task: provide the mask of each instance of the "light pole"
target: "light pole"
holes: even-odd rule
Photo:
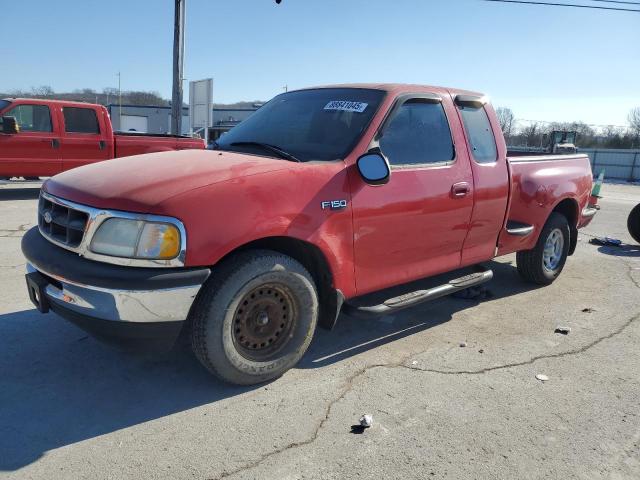
[[[121,80],[121,74],[119,71],[117,75],[118,77],[118,85],[119,105],[119,129],[122,130],[122,101]]]
[[[175,0],[174,36],[173,55],[173,80],[171,130],[172,134],[177,135],[181,134],[183,91],[183,86],[184,46],[185,4],[187,0]]]

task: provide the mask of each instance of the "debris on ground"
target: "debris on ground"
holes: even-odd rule
[[[483,350],[482,348],[477,351],[482,354],[483,352],[484,354],[484,348]]]
[[[467,343],[463,341],[464,342],[462,342],[458,345],[462,348],[467,347]]]
[[[415,366],[416,365],[418,364],[418,361],[412,361],[411,365]]]
[[[351,433],[356,434],[362,434],[367,429],[371,427],[373,423],[373,417],[369,414],[364,414],[360,419],[358,425],[351,425]]]
[[[558,333],[563,335],[567,335],[571,332],[571,328],[569,327],[563,326],[559,326],[555,329],[554,333]]]
[[[581,310],[584,313],[591,313],[595,312],[595,309],[588,307],[590,308],[585,308]]]
[[[471,300],[479,300],[486,299],[494,297],[493,296],[492,292],[483,285],[475,286],[453,293],[452,296],[456,298]]]
[[[622,242],[621,240],[610,237],[594,237],[589,240],[589,243],[596,245],[603,246],[621,246]]]
[[[536,379],[541,380],[539,381],[545,382],[549,380],[549,377],[543,374],[537,374],[536,377]]]
[[[361,417],[359,421],[360,425],[364,427],[365,428],[369,428],[371,427],[373,423],[373,419],[372,415],[368,414],[366,414]]]

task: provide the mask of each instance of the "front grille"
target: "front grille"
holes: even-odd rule
[[[88,213],[65,206],[50,200],[41,195],[39,200],[38,217],[38,221],[40,232],[45,236],[58,243],[71,248],[75,248],[79,246],[83,238],[89,216]]]

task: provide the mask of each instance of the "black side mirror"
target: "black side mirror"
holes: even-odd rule
[[[2,132],[6,134],[15,134],[19,133],[19,127],[16,118],[12,116],[5,116],[1,118],[2,122]]]
[[[366,183],[373,185],[383,185],[389,182],[391,172],[389,163],[381,153],[370,152],[359,157],[357,161],[357,167],[360,174]]]

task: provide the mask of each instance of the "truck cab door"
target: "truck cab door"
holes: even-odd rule
[[[60,137],[54,126],[52,113],[49,105],[25,103],[11,106],[8,110],[4,111],[2,115],[15,117],[19,127],[19,132],[14,134],[0,133],[0,176],[6,177],[17,176],[28,177],[51,176],[60,172],[62,167],[60,147]]]
[[[475,203],[469,231],[463,247],[462,265],[469,265],[488,260],[495,256],[498,237],[503,228],[509,196],[510,179],[506,156],[506,147],[496,115],[491,106],[484,97],[459,95],[454,98],[466,138],[467,149],[474,179]]]
[[[103,117],[95,108],[87,107],[66,106],[62,108],[63,132],[61,136],[63,169],[67,170],[91,163],[106,160],[113,157],[113,137],[105,126]]]
[[[451,98],[428,94],[415,94],[400,97],[369,147],[378,147],[391,165],[391,176],[389,182],[381,186],[369,186],[357,173],[352,176],[352,202],[354,229],[354,256],[357,293],[362,294],[454,269],[460,266],[463,243],[467,233],[473,206],[473,180],[468,158],[456,153],[456,144],[465,145],[457,115]]]

